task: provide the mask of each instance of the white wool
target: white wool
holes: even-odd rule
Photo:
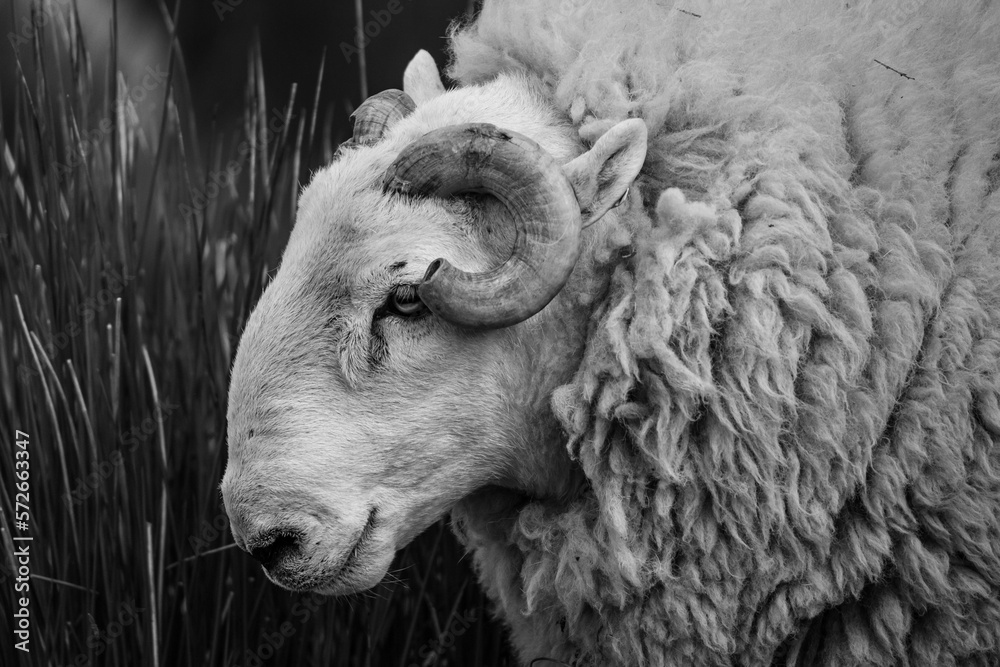
[[[487,3],[473,23],[453,29],[450,77],[468,86],[514,71],[540,82],[586,146],[626,117],[644,119],[650,134],[646,162],[636,185],[643,201],[594,252],[595,266],[610,272],[608,291],[593,307],[588,347],[575,379],[555,392],[553,404],[590,491],[567,505],[531,501],[505,524],[460,505],[454,517],[525,663],[544,657],[575,665],[883,664],[994,664],[1000,655],[1000,271],[1000,12],[996,2],[679,2],[572,0],[554,3],[509,0]],[[633,246],[635,259],[615,262],[615,252]]]

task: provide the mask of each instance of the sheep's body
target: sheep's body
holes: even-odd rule
[[[562,3],[488,2],[476,23],[453,34],[452,76],[467,85],[516,69],[541,80],[587,142],[626,116],[641,117],[649,128],[649,152],[638,184],[646,207],[636,206],[588,252],[609,274],[608,289],[593,305],[587,350],[573,381],[556,391],[552,404],[590,486],[569,504],[527,502],[517,512],[493,514],[466,500],[452,513],[524,661],[545,657],[572,665],[993,664],[1000,662],[1000,172],[1000,13],[997,3],[827,3],[611,3],[569,0]]]
[[[400,92],[368,104],[352,142],[301,196],[295,228],[279,269],[242,335],[230,386],[227,474],[221,487],[237,541],[284,587],[347,594],[380,581],[397,550],[450,509],[526,665],[541,657],[575,666],[1000,664],[1000,10],[995,3],[489,1],[474,25],[454,34],[452,73],[465,87],[445,92],[428,57],[417,56],[403,79],[413,104]],[[530,187],[489,151],[507,130],[562,195],[558,210],[575,221],[577,204],[589,220],[627,191],[623,204],[583,231],[583,252],[559,294],[511,327],[468,328],[413,301],[431,281],[425,270],[438,257],[467,271],[490,271],[511,255],[518,218],[508,204]],[[472,143],[462,143],[460,170],[500,169],[488,186],[441,170],[395,171],[425,137],[477,127]],[[508,183],[503,197],[451,196],[450,187],[495,189]]]

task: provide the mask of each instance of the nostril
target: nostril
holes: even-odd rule
[[[252,542],[248,541],[247,548],[248,553],[262,565],[265,569],[269,569],[298,549],[299,537],[296,533],[285,531],[276,530],[264,534]]]

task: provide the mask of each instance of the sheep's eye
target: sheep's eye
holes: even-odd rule
[[[428,312],[426,305],[421,301],[417,293],[416,285],[397,285],[390,293],[386,302],[385,306],[387,313],[407,318],[418,317]]]

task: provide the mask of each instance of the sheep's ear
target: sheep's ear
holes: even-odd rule
[[[432,56],[426,50],[420,50],[411,60],[404,71],[403,80],[403,89],[413,100],[418,105],[445,92],[443,84],[437,67]]]
[[[561,167],[573,187],[582,211],[585,226],[597,220],[618,203],[638,174],[645,160],[647,144],[647,131],[645,123],[640,119],[629,119],[613,126],[599,138],[590,150]]]

